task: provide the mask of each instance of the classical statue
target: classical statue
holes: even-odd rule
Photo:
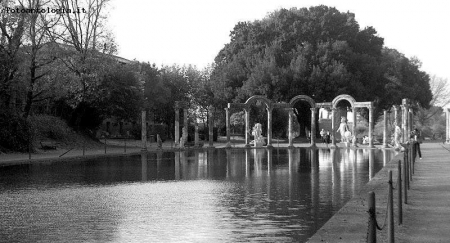
[[[397,122],[394,122],[394,128],[395,126],[394,135],[394,146],[397,150],[397,148],[401,148],[400,140],[402,135],[402,133],[401,129],[398,125]]]
[[[341,141],[344,142],[350,142],[351,137],[351,133],[348,127],[347,123],[347,119],[345,117],[341,117],[341,122],[339,127],[337,131],[338,132],[340,132],[341,137]]]
[[[251,142],[253,143],[255,147],[259,147],[263,146],[265,142],[263,137],[262,134],[262,127],[260,123],[256,123],[253,128],[252,133],[253,137],[254,135],[254,140]]]

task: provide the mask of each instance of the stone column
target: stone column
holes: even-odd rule
[[[409,135],[413,129],[414,124],[413,117],[413,112],[412,108],[409,108]]]
[[[352,145],[356,147],[357,146],[356,137],[357,133],[356,135],[356,126],[357,122],[356,117],[357,109],[356,107],[352,107],[353,111],[353,121],[352,130],[352,134],[355,139],[352,138]]]
[[[373,147],[373,127],[374,123],[373,118],[373,108],[371,105],[369,108],[369,147]]]
[[[316,141],[315,143],[316,135],[316,112],[317,108],[310,108],[311,112],[311,143],[311,147],[317,146],[316,145]]]
[[[400,142],[405,143],[406,141],[406,127],[405,129],[406,125],[406,106],[404,105],[400,106],[402,107],[402,136],[401,140],[403,140]]]
[[[188,139],[188,117],[187,108],[184,108],[183,111],[183,128],[182,130],[183,144],[187,144],[186,143]]]
[[[289,111],[288,115],[289,113],[289,121],[288,125],[289,123],[288,132],[289,146],[287,146],[291,148],[294,147],[293,144],[293,116],[294,116],[293,112],[293,108],[289,108],[288,111]]]
[[[249,125],[250,121],[249,118],[250,112],[248,108],[246,108],[244,109],[245,115],[245,147],[250,147],[250,123]]]
[[[399,111],[399,106],[397,105],[393,105],[394,113],[394,122],[399,126],[401,125],[399,120],[398,117],[399,119],[398,115]]]
[[[332,109],[332,113],[331,115],[332,119],[331,123],[332,121],[331,137],[332,135],[332,145],[330,145],[334,147],[336,146],[335,133],[335,116],[336,108],[333,107]]]
[[[147,134],[146,117],[146,112],[144,109],[141,114],[142,115],[141,126],[141,144],[142,142],[141,149],[142,151],[146,151],[147,149]]]
[[[403,99],[402,101],[403,107],[402,112],[403,110],[403,125],[402,129],[403,133],[403,143],[407,142],[409,139],[410,132],[408,131],[409,127],[409,108],[408,99]]]
[[[450,142],[450,108],[446,108],[446,143],[449,144]]]
[[[230,136],[230,119],[229,108],[225,108],[226,116],[226,130],[227,142],[226,147],[229,148],[231,147]]]
[[[267,112],[268,118],[267,123],[268,121],[267,127],[268,125],[267,132],[267,147],[272,147],[272,108],[267,108]]]
[[[387,110],[385,110],[383,111],[384,115],[384,121],[383,138],[383,147],[386,148],[388,147],[387,143],[388,129],[388,114]]]
[[[174,141],[175,139],[174,143],[176,147],[177,145],[178,147],[180,138],[179,131],[179,109],[178,102],[176,102],[175,105],[175,136]]]
[[[211,106],[210,105],[208,109],[209,111],[209,120],[208,118],[209,122],[209,147],[211,148],[215,147],[213,145],[213,129],[214,125],[213,116],[213,107]]]

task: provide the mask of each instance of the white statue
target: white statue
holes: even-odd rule
[[[352,135],[348,127],[347,123],[347,119],[345,117],[341,117],[341,122],[339,127],[337,131],[338,132],[340,132],[341,136],[341,141],[347,143],[345,142],[350,142],[351,136]]]
[[[402,134],[401,128],[397,125],[397,122],[394,122],[395,131],[394,132],[394,146],[397,150],[397,148],[401,148],[400,141]]]
[[[254,135],[254,140],[251,142],[253,143],[255,147],[259,147],[263,146],[265,142],[263,137],[262,134],[262,127],[260,123],[256,123],[253,128],[252,133],[253,137]]]

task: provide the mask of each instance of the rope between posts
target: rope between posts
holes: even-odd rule
[[[386,205],[385,216],[384,221],[381,227],[380,226],[378,223],[377,218],[375,212],[375,208],[367,210],[369,211],[366,211],[370,214],[369,222],[371,218],[374,219],[375,224],[377,229],[381,231],[382,230],[385,228],[388,216],[388,212],[390,201],[393,199],[389,196],[389,192],[388,195],[388,201]],[[388,182],[392,187],[392,181],[388,181]],[[388,189],[389,191],[389,188]]]

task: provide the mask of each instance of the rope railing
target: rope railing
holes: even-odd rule
[[[378,223],[376,212],[375,194],[372,190],[368,195],[368,219],[367,242],[372,243],[376,243],[377,230],[382,231],[387,227],[387,238],[389,243],[394,243],[394,203],[393,190],[398,190],[398,202],[396,203],[398,210],[398,223],[399,225],[403,224],[403,203],[407,204],[407,192],[410,188],[409,183],[412,179],[412,175],[414,171],[414,160],[416,151],[412,143],[404,146],[405,150],[404,149],[403,169],[401,160],[398,161],[397,178],[396,186],[393,185],[392,170],[388,170],[388,198],[386,206],[386,213],[381,227]]]

